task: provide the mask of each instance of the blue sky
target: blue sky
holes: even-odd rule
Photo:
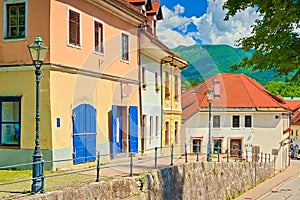
[[[252,33],[250,27],[258,17],[258,15],[255,10],[250,8],[240,13],[233,17],[228,21],[223,21],[226,11],[222,9],[225,0],[160,0],[163,12],[164,19],[158,22],[157,33],[158,38],[164,42],[170,48],[174,48],[180,45],[190,46],[196,44],[227,44],[233,46],[235,46],[238,39],[242,37],[248,36]]]

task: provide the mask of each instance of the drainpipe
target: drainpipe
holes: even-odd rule
[[[162,88],[163,84],[163,72],[162,74],[163,70],[162,68],[163,66],[163,59],[161,59],[160,64],[160,74],[161,90],[161,132],[160,130],[161,134],[160,135],[161,137],[160,142],[161,140],[160,145],[161,149],[162,147],[162,137],[163,131],[162,133],[163,128],[162,127],[164,126],[163,121],[163,101],[164,103],[163,98],[163,86]]]
[[[138,47],[137,52],[138,54],[137,58],[138,68],[138,78],[139,86],[138,84],[139,92],[139,104],[140,110],[139,108],[140,116],[139,114],[140,122],[140,128],[141,132],[140,136],[143,137],[144,137],[143,128],[143,122],[142,117],[143,119],[142,98],[142,93],[140,80],[141,80],[141,49],[140,51],[141,45],[141,31],[142,23],[138,29]],[[143,144],[141,144],[141,147],[145,145]],[[142,141],[141,139],[140,137],[140,141]],[[144,140],[143,142],[145,142]]]

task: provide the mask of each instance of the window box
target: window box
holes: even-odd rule
[[[169,99],[170,97],[170,93],[166,93],[165,96],[166,99]]]
[[[157,93],[160,89],[160,87],[158,86],[157,87],[156,85],[155,90]]]
[[[146,83],[143,83],[142,86],[143,89],[146,89],[147,85]]]

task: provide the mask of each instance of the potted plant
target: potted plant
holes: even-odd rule
[[[146,83],[143,83],[142,86],[143,89],[146,89],[147,85]]]
[[[155,90],[157,93],[160,89],[160,87],[158,86],[157,87],[156,85]]]
[[[165,97],[168,98],[170,98],[170,93],[165,93]]]
[[[179,98],[179,94],[177,94],[174,96],[175,100],[178,100]]]

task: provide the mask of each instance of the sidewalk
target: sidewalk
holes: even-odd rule
[[[291,160],[291,166],[290,166],[282,172],[280,172],[274,177],[269,179],[262,183],[261,183],[252,189],[243,194],[237,198],[235,199],[240,200],[252,200],[257,199],[273,189],[275,187],[279,185],[289,179],[294,177],[298,174],[300,173],[300,161],[296,160]]]

